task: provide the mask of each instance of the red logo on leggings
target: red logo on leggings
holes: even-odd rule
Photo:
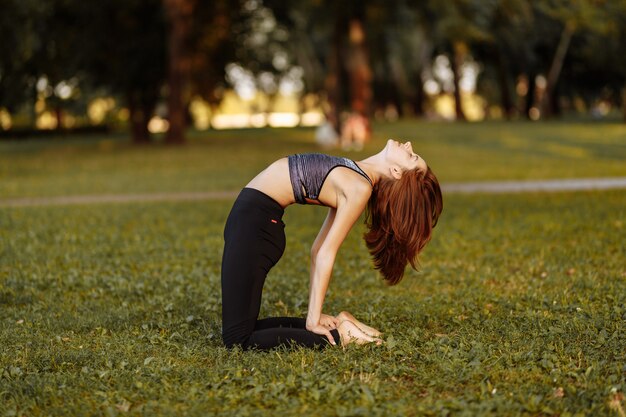
[[[277,224],[278,223],[277,220],[271,219],[271,222]]]

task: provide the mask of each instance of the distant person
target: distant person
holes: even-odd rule
[[[343,150],[354,150],[358,151],[362,150],[365,144],[369,140],[370,132],[370,128],[368,119],[359,113],[352,113],[347,117],[342,126],[341,130],[340,145]]]
[[[339,137],[337,133],[332,125],[329,121],[325,121],[320,125],[318,126],[315,132],[315,137],[316,143],[325,149],[328,149],[336,147],[339,141]]]
[[[356,343],[380,342],[379,331],[360,322],[349,313],[343,312],[336,316],[323,314],[323,304],[338,249],[361,214],[367,209],[366,223],[369,229],[364,236],[376,268],[392,286],[402,279],[406,265],[410,263],[415,268],[418,255],[430,239],[442,209],[442,196],[437,179],[424,160],[414,153],[410,141],[403,144],[390,139],[382,151],[359,162],[322,154],[297,154],[277,160],[248,183],[236,200],[225,225],[221,279],[222,301],[223,340],[228,349],[238,345],[244,348],[270,349],[277,346],[293,344],[310,347]],[[285,248],[284,224],[282,218],[285,208],[293,203],[329,206],[328,214],[311,249],[309,304],[306,318],[271,317],[259,320],[262,291],[266,275],[282,256]]]

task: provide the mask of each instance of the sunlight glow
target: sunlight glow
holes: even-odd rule
[[[525,76],[520,76],[517,81],[516,86],[516,93],[521,97],[525,97],[528,93],[529,86],[528,83],[528,78]]]
[[[130,118],[130,112],[128,108],[121,108],[117,113],[117,117],[120,121],[125,122],[129,120]]]
[[[432,70],[433,78],[426,80],[424,87],[425,91],[431,95],[439,94],[441,88],[446,92],[454,92],[454,75],[449,58],[445,55],[438,55],[433,62]],[[467,57],[459,69],[459,87],[461,91],[472,93],[476,90],[477,80],[481,70],[480,65],[474,61],[471,57]]]
[[[267,118],[265,114],[261,113],[256,113],[258,114],[254,114],[250,115],[250,127],[259,128],[267,126]]]
[[[0,109],[0,128],[4,130],[8,130],[11,129],[12,125],[12,119],[10,113],[4,109]]]
[[[89,119],[91,123],[98,124],[102,123],[106,117],[109,112],[115,109],[116,104],[114,98],[96,98],[89,103],[87,110],[87,114]]]
[[[301,117],[300,124],[303,126],[319,126],[324,122],[325,118],[321,111],[308,111],[310,112],[303,113]]]
[[[52,87],[50,85],[47,77],[46,76],[42,76],[37,80],[36,84],[36,88],[39,94],[39,96],[48,97],[52,95],[53,91]]]
[[[289,112],[274,112],[269,114],[257,113],[252,115],[243,113],[237,114],[217,114],[212,117],[211,122],[211,126],[215,129],[252,128],[256,128],[268,126],[273,127],[294,127],[299,125],[306,126],[317,126],[323,122],[323,117],[322,113],[312,112],[305,113],[302,118],[297,113]]]
[[[529,117],[533,120],[535,121],[540,119],[541,115],[541,113],[540,109],[536,107],[532,107],[529,111]]]
[[[226,66],[226,79],[234,88],[237,94],[244,100],[251,100],[255,95],[257,91],[255,83],[255,78],[252,72],[237,64],[231,63]]]
[[[475,94],[464,92],[461,95],[462,104],[465,116],[468,121],[476,121],[483,120],[485,116],[485,100],[481,97]],[[454,96],[449,93],[437,96],[433,102],[433,107],[438,115],[445,120],[449,120],[451,121],[456,119],[455,105]]]
[[[535,79],[535,83],[538,88],[541,89],[545,89],[547,86],[547,81],[546,77],[542,75],[538,75]]]
[[[203,130],[207,130],[210,126],[211,110],[208,103],[200,98],[196,98],[191,101],[189,108],[189,111],[192,117],[194,126],[196,129]]]
[[[270,113],[268,117],[268,122],[271,127],[294,127],[298,125],[300,120],[299,114],[294,113]]]
[[[438,55],[435,59],[433,65],[433,74],[436,80],[438,80],[443,88],[443,90],[447,92],[451,92],[454,90],[453,75],[451,64],[447,56],[443,55]]]
[[[454,99],[452,95],[448,94],[444,94],[437,97],[434,101],[433,105],[436,112],[445,120],[455,120],[455,114]]]
[[[52,112],[48,111],[44,111],[43,113],[39,114],[36,120],[36,128],[43,130],[51,130],[57,128],[57,119]]]
[[[239,128],[245,128],[250,127],[250,116],[247,114],[218,114],[213,117],[211,121],[211,126],[216,129]]]
[[[439,83],[438,83],[433,79],[428,79],[428,80],[424,82],[424,90],[427,94],[432,95],[436,95],[440,93],[441,89]]]
[[[148,124],[148,129],[150,133],[163,133],[168,131],[169,129],[169,121],[166,120],[158,116],[153,116],[150,120]]]
[[[472,60],[468,60],[464,62],[460,69],[461,77],[459,83],[460,90],[471,93],[475,91],[477,82],[478,76],[480,72],[480,67],[477,63]]]
[[[55,95],[63,100],[67,100],[71,97],[74,90],[74,88],[66,82],[62,81],[54,88]]]

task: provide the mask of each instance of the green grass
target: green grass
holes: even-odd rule
[[[162,146],[131,147],[125,136],[94,137],[85,142],[70,139],[34,140],[23,142],[0,142],[0,198],[105,193],[135,193],[140,192],[229,190],[238,189],[261,169],[278,157],[296,152],[320,151],[313,143],[314,130],[308,129],[263,129],[259,130],[219,131],[192,134],[188,146],[176,148]],[[429,162],[442,182],[505,179],[563,178],[626,175],[626,125],[605,123],[514,123],[448,124],[406,121],[400,123],[375,125],[374,138],[362,152],[346,153],[357,160],[378,151],[389,137],[412,140],[415,148]]]
[[[531,416],[620,415],[615,405],[626,408],[621,396],[626,389],[626,247],[626,191],[540,194],[445,196],[445,209],[432,241],[422,256],[422,272],[408,271],[402,284],[387,288],[372,269],[361,238],[362,226],[355,227],[340,251],[326,305],[326,312],[349,311],[385,332],[385,345],[318,350],[282,349],[270,352],[227,351],[221,344],[219,275],[223,224],[231,205],[229,201],[115,204],[0,209],[0,415],[340,415]],[[315,149],[305,141],[306,131],[296,131],[297,140],[287,138],[288,131],[279,131],[274,150],[268,148],[270,140],[247,131],[238,145],[227,140],[232,133],[219,133],[217,139],[197,139],[187,148],[128,148],[122,140],[113,140],[111,151],[98,152],[98,143],[6,143],[2,160],[23,168],[23,174],[9,177],[17,195],[30,195],[47,183],[49,195],[89,191],[150,191],[159,184],[135,164],[139,157],[155,173],[166,160],[172,177],[192,180],[191,172],[214,172],[221,178],[196,183],[227,189],[241,185],[250,166],[293,149]],[[326,211],[316,207],[293,207],[286,211],[287,250],[266,283],[261,315],[306,314],[308,250]],[[557,161],[535,136],[527,139],[536,145],[512,155],[499,148],[453,142],[454,131],[466,138],[465,129],[492,133],[508,129],[505,125],[417,125],[415,131],[444,130],[450,136],[440,144],[452,160],[439,162],[447,178],[483,178],[474,170],[490,172],[494,179],[516,178],[521,161],[535,157]],[[607,143],[588,144],[597,153],[580,163],[600,175],[614,175],[607,154],[618,155],[624,147],[610,132],[619,126],[582,125],[562,128],[596,133]],[[558,125],[520,125],[512,131],[548,138]],[[84,175],[85,188],[68,186],[71,175],[62,169],[63,161]],[[585,173],[565,161],[550,167],[552,176]],[[87,187],[113,167],[123,173],[112,173],[111,182]],[[411,123],[382,126],[389,134],[411,130]],[[471,164],[490,153],[501,158],[487,167]],[[48,155],[58,159],[37,173],[29,172]],[[436,140],[423,145],[435,158],[439,150]],[[217,155],[215,165],[200,165],[201,156]],[[168,187],[169,176],[158,173]],[[128,176],[128,183],[115,182]]]

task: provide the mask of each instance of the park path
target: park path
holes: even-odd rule
[[[626,177],[607,178],[556,179],[550,180],[510,181],[468,182],[442,184],[442,190],[444,194],[460,193],[465,194],[476,194],[480,193],[493,194],[509,193],[542,192],[585,191],[593,190],[626,189]],[[232,200],[237,196],[238,191],[209,191],[205,192],[171,192],[140,194],[106,194],[39,197],[28,197],[0,199],[0,208],[15,207],[44,206],[73,205],[111,203],[190,201]]]

